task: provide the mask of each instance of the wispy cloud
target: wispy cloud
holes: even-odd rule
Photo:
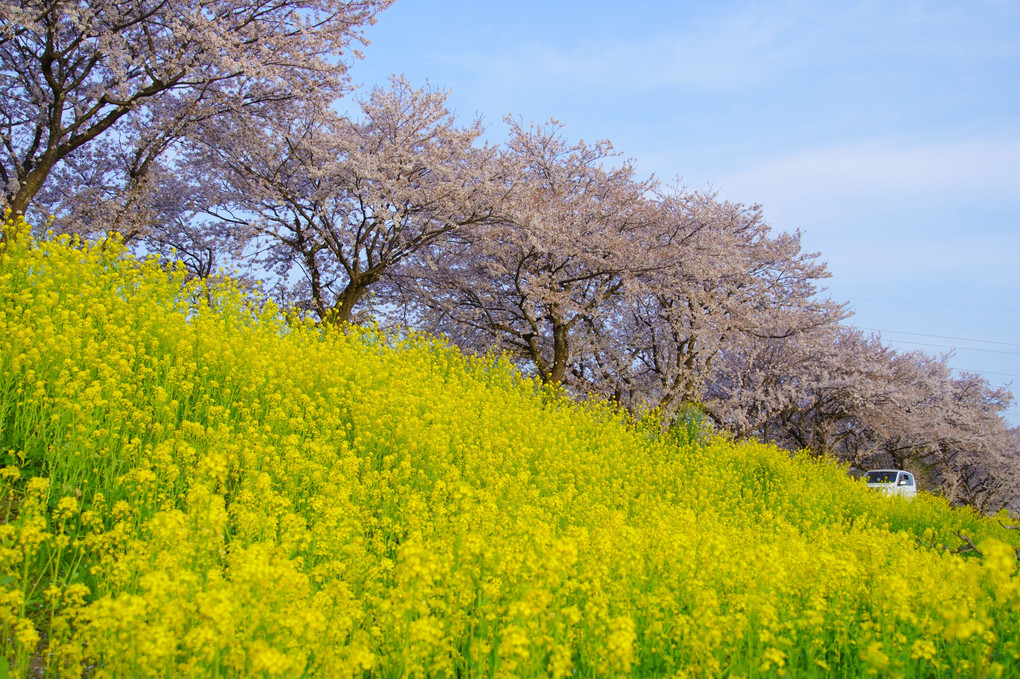
[[[498,78],[496,82],[533,87],[628,90],[683,86],[713,89],[732,89],[769,81],[796,56],[796,45],[785,39],[789,24],[784,18],[763,13],[746,13],[693,27],[664,25],[639,38],[600,37],[581,42],[537,41],[515,46],[508,50],[473,54],[469,62],[474,71]]]
[[[911,234],[892,231],[875,235],[865,228],[857,229],[850,228],[840,234],[828,234],[828,239],[834,241],[832,246],[822,251],[822,258],[844,283],[858,284],[879,281],[882,285],[925,284],[964,289],[971,286],[991,290],[1018,292],[1014,253],[1020,249],[1020,237],[1002,233],[974,235],[962,224],[960,232],[952,236],[926,237],[922,234]],[[819,238],[808,238],[808,245]]]
[[[967,197],[971,199],[989,197],[1020,202],[1020,138],[1012,139],[979,139],[909,146],[899,142],[877,141],[812,149],[763,160],[721,178],[719,188],[750,196],[756,195],[803,200],[806,195],[829,199],[841,197],[884,197],[915,198],[928,196],[937,201],[940,196]]]
[[[456,49],[449,56],[464,67],[504,85],[537,88],[585,89],[598,88],[609,91],[631,91],[684,86],[707,90],[761,88],[793,71],[865,61],[918,57],[951,60],[985,60],[1015,55],[1020,48],[1008,26],[1017,22],[1018,10],[990,1],[938,6],[923,2],[886,3],[806,0],[773,0],[713,11],[714,4],[699,5],[696,11],[686,3],[677,3],[672,9],[644,10],[648,28],[637,35],[616,31],[611,21],[591,25],[592,33],[581,39],[554,32],[507,36],[506,43],[482,45],[466,54]],[[989,14],[999,16],[1002,29],[989,33]],[[843,54],[834,56],[830,46],[840,44]]]
[[[883,280],[889,285],[925,282],[937,286],[984,286],[988,289],[1020,291],[1015,262],[1020,243],[1020,138],[1002,140],[976,139],[939,144],[909,145],[888,140],[811,149],[762,160],[722,178],[715,186],[723,197],[742,202],[761,202],[770,221],[779,229],[803,228],[805,248],[820,251],[834,273],[847,283]]]
[[[681,86],[685,85],[713,89],[731,89],[771,80],[790,57],[791,45],[781,45],[782,22],[774,19],[752,22],[749,18],[730,21],[711,32],[662,34],[643,41],[610,40],[605,42],[589,42],[567,49],[552,44],[534,45],[525,64],[514,58],[500,57],[491,65],[506,77],[519,78],[534,83],[536,78],[551,86],[594,87],[629,90]]]

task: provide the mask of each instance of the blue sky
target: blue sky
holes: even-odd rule
[[[938,353],[957,347],[952,366],[981,373],[995,386],[1010,383],[1020,396],[1020,3],[1009,0],[844,2],[784,0],[771,2],[632,0],[541,1],[397,0],[366,33],[372,43],[352,71],[356,83],[382,85],[392,73],[452,90],[451,105],[464,122],[481,115],[493,143],[504,138],[503,116],[512,113],[530,121],[560,120],[571,139],[608,139],[644,173],[668,182],[679,177],[690,188],[716,190],[725,200],[760,205],[776,230],[802,230],[805,250],[820,252],[833,275],[826,283],[832,298],[851,303],[854,325],[882,331],[882,339],[899,349]],[[1020,425],[1020,405],[1007,416]]]

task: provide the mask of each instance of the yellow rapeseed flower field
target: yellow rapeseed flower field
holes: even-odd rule
[[[90,677],[256,677],[975,676],[1020,676],[1020,584],[1015,553],[1018,532],[925,494],[910,502],[871,493],[837,465],[754,443],[736,443],[686,425],[663,429],[653,415],[637,421],[602,403],[580,404],[515,372],[505,361],[470,358],[432,338],[388,336],[368,329],[322,330],[243,294],[227,279],[189,283],[178,266],[130,257],[114,238],[90,246],[67,238],[29,239],[23,222],[7,223],[0,262],[0,674]],[[981,552],[956,553],[959,532],[975,542]]]

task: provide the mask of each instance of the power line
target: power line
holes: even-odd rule
[[[943,304],[931,302],[910,301],[902,300],[890,300],[886,299],[857,297],[850,301],[867,301],[894,304],[898,304],[922,306],[931,306],[944,308],[959,309],[975,311],[983,311],[999,313],[1020,313],[1020,310],[1010,309],[993,308]]]
[[[988,349],[969,347],[961,347],[952,345],[948,345],[913,341],[907,340],[887,339],[888,342],[903,343],[925,346],[944,348],[955,350],[976,351],[991,353],[1010,355],[1016,355],[1020,356],[1020,352],[1015,352],[999,350]]]
[[[964,368],[955,368],[956,371],[963,372],[976,373],[986,375],[993,375],[1020,378],[1020,374],[1012,374],[981,370]]]
[[[1020,347],[1020,343],[1007,342],[970,338],[965,338],[913,332],[893,330],[885,330],[873,328],[860,328],[858,329],[883,333],[883,332],[933,338],[942,339],[1000,345]]]

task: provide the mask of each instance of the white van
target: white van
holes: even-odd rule
[[[912,474],[906,471],[891,469],[868,471],[864,476],[867,486],[878,490],[888,495],[899,495],[910,498],[915,497],[917,492],[915,480]]]

